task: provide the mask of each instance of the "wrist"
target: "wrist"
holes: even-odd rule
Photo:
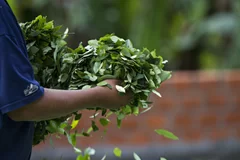
[[[98,87],[99,86],[89,89],[89,92],[92,92],[90,93],[91,95],[91,104],[92,108],[100,107],[100,108],[104,107],[104,103],[103,105],[104,99],[104,94],[102,89],[104,88],[102,87]]]

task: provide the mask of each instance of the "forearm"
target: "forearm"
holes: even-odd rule
[[[28,105],[21,107],[21,108],[11,112],[8,114],[13,120],[18,121],[35,121],[46,120],[55,118],[67,115],[68,114],[82,109],[95,107],[98,103],[98,101],[97,90],[93,88],[94,89],[83,90],[69,91],[65,90],[61,90],[45,89],[45,93],[44,94],[41,98],[34,102]]]

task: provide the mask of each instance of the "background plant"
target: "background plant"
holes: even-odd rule
[[[9,0],[20,21],[27,21],[31,20],[38,15],[43,13],[51,19],[54,19],[57,24],[62,24],[70,27],[72,32],[77,36],[69,36],[69,45],[75,48],[80,40],[86,45],[88,40],[110,33],[114,33],[125,39],[131,39],[137,48],[144,46],[151,50],[155,49],[164,59],[168,59],[171,63],[167,64],[166,68],[170,70],[187,70],[210,69],[223,69],[239,68],[240,64],[238,60],[240,55],[238,52],[239,36],[239,26],[240,20],[237,18],[240,12],[239,7],[240,5],[238,1],[226,0],[198,0],[194,1],[188,0],[181,0],[177,1],[173,0],[166,1],[150,0],[130,0],[132,1],[120,0],[113,1],[105,0],[96,1],[92,0],[71,1],[57,0],[50,1],[44,0],[26,0],[22,2],[14,0]]]

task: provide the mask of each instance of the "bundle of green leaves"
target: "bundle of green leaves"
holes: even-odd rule
[[[66,46],[67,42],[66,43],[65,39],[68,33],[68,29],[65,30],[65,32],[61,32],[61,26],[54,26],[53,21],[47,21],[47,18],[40,15],[31,21],[19,24],[23,33],[26,43],[29,59],[34,71],[34,75],[36,79],[42,86],[47,88],[62,89],[68,89],[68,83],[58,83],[59,75],[63,72],[67,73],[71,72],[71,66],[68,66],[68,72],[66,69],[62,71],[61,69],[64,69],[64,65],[61,64],[61,56],[71,49]],[[33,145],[37,145],[38,144],[45,139],[45,138],[50,132],[48,129],[51,124],[55,122],[49,121],[40,121],[35,123],[35,129]],[[65,117],[61,117],[52,121],[62,122],[66,121],[67,118],[72,115],[68,115]]]
[[[137,115],[150,109],[148,98],[151,93],[161,97],[157,90],[163,82],[171,77],[171,72],[163,70],[165,61],[155,51],[150,51],[146,48],[140,49],[134,48],[130,40],[125,40],[113,34],[108,34],[98,39],[93,39],[88,41],[88,45],[84,47],[81,43],[75,50],[68,47],[65,39],[68,33],[68,29],[63,32],[60,31],[60,26],[55,27],[53,21],[47,22],[46,17],[38,16],[35,20],[20,24],[26,40],[30,61],[34,69],[35,77],[43,87],[74,90],[86,89],[97,86],[107,87],[110,88],[114,87],[118,90],[119,94],[124,94],[128,91],[134,92],[134,98],[131,103],[116,110],[110,110],[99,108],[95,108],[96,113],[94,116],[101,112],[102,118],[98,119],[104,127],[110,122],[108,118],[112,113],[117,116],[118,127],[121,127],[121,121],[128,115]],[[76,132],[72,133],[70,131],[76,127],[81,117],[81,113],[73,113],[70,115],[52,120],[37,122],[35,124],[34,145],[39,144],[48,134],[58,133],[67,136],[69,143],[73,145],[75,150],[79,151],[75,148],[76,144]],[[110,86],[105,80],[111,78],[120,79],[122,84],[114,86]],[[80,134],[88,137],[91,130],[95,131],[99,130],[94,119],[90,128],[87,132]]]
[[[63,57],[63,63],[71,64],[74,67],[72,71],[69,87],[70,90],[81,89],[86,89],[97,86],[116,87],[120,94],[124,94],[130,89],[134,94],[134,100],[128,105],[123,107],[118,110],[112,110],[118,117],[118,125],[120,126],[122,120],[126,115],[133,114],[138,115],[140,109],[149,110],[149,105],[148,98],[151,93],[154,93],[160,97],[162,96],[156,91],[160,86],[160,84],[171,77],[171,72],[163,70],[164,64],[162,57],[157,55],[155,51],[150,51],[145,48],[141,50],[134,48],[130,40],[125,40],[112,34],[103,36],[99,39],[89,40],[86,47],[79,45],[78,52],[65,54]],[[113,78],[121,80],[121,85],[111,86],[103,80]],[[107,111],[106,109],[96,108],[102,111],[102,116],[106,115]],[[60,77],[65,77],[68,75],[64,73]]]

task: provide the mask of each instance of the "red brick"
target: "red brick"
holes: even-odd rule
[[[217,123],[217,116],[215,115],[208,114],[210,115],[204,115],[200,117],[200,124],[202,128],[209,127],[215,127]]]
[[[184,129],[190,127],[191,127],[192,123],[193,125],[193,121],[192,117],[186,114],[187,115],[177,115],[175,119],[175,126],[178,128]]]
[[[146,145],[151,143],[150,135],[145,134],[137,132],[134,133],[136,134],[132,134],[132,136],[129,140],[129,144],[132,145],[136,145],[141,146]]]
[[[97,144],[107,143],[107,139],[108,135],[104,136],[101,135],[103,135],[101,131],[99,131],[97,135],[94,135],[90,137],[79,137],[77,140],[77,146],[81,146],[81,148],[85,147],[99,145]]]
[[[171,84],[166,83],[162,83],[158,89],[157,90],[158,92],[163,93],[167,92],[171,90],[173,89],[171,88],[173,88]]]
[[[50,146],[50,144],[49,139],[46,140],[37,145],[32,148],[35,150],[41,150],[45,148]]]
[[[173,71],[172,76],[170,80],[172,83],[181,82],[188,82],[193,81],[194,77],[195,79],[196,72],[190,71],[177,71],[179,72],[174,72]]]
[[[184,107],[188,109],[193,108],[199,107],[201,103],[201,101],[200,97],[195,97],[197,96],[192,97],[190,94],[191,97],[188,97],[183,99],[183,103]]]
[[[212,107],[216,106],[219,107],[225,105],[226,103],[226,101],[225,96],[221,95],[216,95],[214,96],[209,96],[207,102],[208,102],[208,106],[210,107],[214,106]]]
[[[156,143],[156,142],[160,144],[167,144],[176,142],[176,141],[162,136],[158,135],[159,136],[153,139],[155,141],[152,143]]]
[[[146,123],[145,126],[150,129],[153,130],[157,128],[161,128],[165,126],[166,122],[166,121],[165,117],[160,115],[156,116],[157,115],[152,115],[146,118],[144,119],[146,119]]]
[[[56,146],[60,147],[65,146],[69,146],[70,145],[67,139],[67,137],[63,136],[59,136],[62,138],[58,139],[60,138],[55,138],[54,136],[52,137],[53,145]],[[46,141],[46,144],[50,146],[49,139]],[[80,138],[77,139],[77,140],[78,141]]]
[[[213,128],[209,134],[209,138],[214,141],[224,140],[224,139],[228,138],[229,134],[227,130],[225,129],[215,129]]]
[[[240,108],[240,96],[237,96],[233,98],[233,102],[236,106],[236,108]]]
[[[229,113],[231,114],[227,115],[226,119],[227,125],[240,125],[240,113]]]
[[[201,137],[202,131],[194,129],[188,129],[187,131],[186,129],[184,136],[181,140],[189,142],[196,142],[201,140],[202,136]]]
[[[177,91],[179,92],[186,91],[186,89],[190,89],[190,84],[192,83],[186,82],[176,82],[174,85]]]
[[[216,75],[208,76],[210,75],[201,75],[198,80],[199,84],[198,87],[201,87],[199,88],[205,90],[209,91],[213,91],[217,89],[220,85],[223,82],[219,81],[219,80]]]
[[[225,75],[224,78],[226,79],[235,80],[239,80],[240,82],[240,77],[239,70],[230,70],[232,71],[225,72],[226,77]]]
[[[87,130],[90,126],[91,128],[91,124],[90,121],[91,123],[90,119],[85,119],[87,120],[83,120],[80,122],[79,123],[76,127],[76,130],[80,130],[78,131],[85,129],[83,130]],[[88,123],[88,121],[89,121],[89,122]]]
[[[121,130],[131,130],[129,131],[136,130],[139,122],[140,123],[142,122],[136,120],[140,120],[136,118],[138,117],[133,117],[135,118],[129,118],[125,119],[122,121]]]
[[[228,83],[228,84],[232,89],[236,89],[237,87],[239,90],[240,86],[240,76],[239,71],[230,71],[232,72],[227,72],[229,73],[225,74],[224,78],[226,83]]]
[[[193,76],[187,72],[175,72],[170,80],[168,80],[169,83],[168,84],[173,87],[174,87],[174,90],[172,91],[176,91],[176,95],[177,94],[181,93],[186,92],[194,86],[195,82],[193,79],[195,77]],[[172,96],[173,93],[168,94],[171,96]],[[164,96],[164,93],[163,94]]]
[[[131,134],[126,135],[126,134],[119,132],[120,133],[114,132],[116,133],[111,133],[107,135],[106,142],[107,144],[120,145],[124,145],[129,144],[129,140],[128,138],[132,136],[133,133]]]
[[[240,128],[237,128],[236,130],[236,134],[235,132],[237,139],[239,139],[240,141]]]
[[[230,87],[232,90],[239,89],[240,87],[240,80],[239,80],[234,79],[230,80],[227,82]]]
[[[171,111],[173,109],[174,105],[174,99],[168,98],[169,97],[165,97],[163,98],[157,99],[159,98],[154,99],[153,105],[154,107],[155,110],[155,108],[161,112],[162,111]]]
[[[198,81],[198,82],[202,83],[209,82],[215,82],[222,81],[222,77],[221,79],[222,75],[221,77],[220,72],[216,71],[198,71],[200,72],[196,72],[197,77]]]

